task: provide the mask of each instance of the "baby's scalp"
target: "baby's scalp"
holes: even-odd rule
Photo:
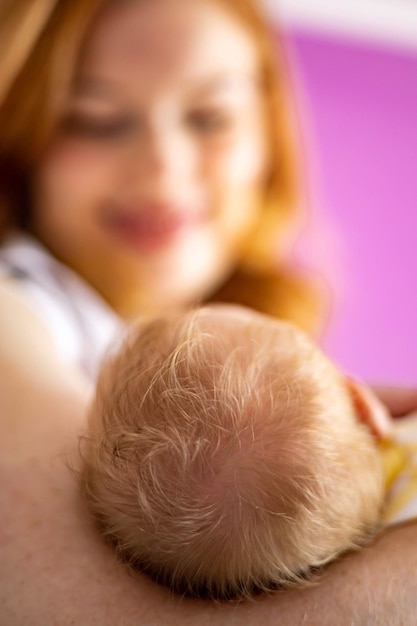
[[[341,375],[304,334],[292,326],[240,308],[220,306],[157,318],[137,327],[98,385],[95,409],[102,432],[93,436],[87,460],[86,486],[92,508],[122,553],[133,563],[179,591],[221,597],[249,594],[254,590],[302,580],[311,566],[318,566],[346,548],[355,546],[377,522],[381,493],[379,460],[368,432],[358,423]]]

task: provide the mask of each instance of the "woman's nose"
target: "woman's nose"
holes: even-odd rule
[[[148,186],[171,187],[190,183],[198,171],[198,152],[190,136],[180,124],[173,121],[163,120],[158,122],[148,123],[143,130],[135,148],[132,162],[133,174],[136,179]]]

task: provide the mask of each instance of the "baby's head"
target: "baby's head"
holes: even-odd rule
[[[137,325],[120,352],[107,363],[100,378],[90,421],[90,432],[86,452],[85,486],[91,507],[108,534],[128,561],[179,592],[222,598],[248,595],[258,590],[304,581],[310,571],[346,550],[360,545],[377,527],[382,496],[382,478],[379,458],[370,431],[358,419],[357,403],[345,378],[303,333],[292,326],[237,307],[213,306],[181,314],[168,315]]]

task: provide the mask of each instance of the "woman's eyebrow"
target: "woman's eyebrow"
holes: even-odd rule
[[[255,73],[240,71],[229,71],[203,77],[197,77],[186,80],[181,88],[185,96],[192,98],[203,98],[210,97],[220,94],[244,90],[252,91],[258,87],[259,83],[259,79]],[[75,83],[72,94],[74,98],[90,98],[117,104],[123,101],[123,83],[113,78],[103,77],[86,74],[79,77]]]
[[[120,100],[120,91],[121,85],[116,81],[109,79],[86,75],[80,77],[75,83],[73,93],[74,97],[90,97],[109,100]]]

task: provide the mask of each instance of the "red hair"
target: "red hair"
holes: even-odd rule
[[[0,38],[4,52],[0,58],[0,220],[0,236],[12,227],[30,228],[30,178],[32,169],[61,123],[75,74],[82,46],[98,13],[110,0],[7,0],[0,6]],[[259,220],[247,243],[232,275],[209,299],[242,303],[272,315],[289,319],[310,330],[314,328],[319,316],[320,302],[311,279],[297,274],[289,268],[286,259],[279,258],[280,241],[285,237],[287,228],[297,221],[302,201],[302,181],[299,145],[284,54],[272,37],[257,0],[212,0],[221,4],[243,24],[252,37],[259,54],[261,86],[264,95],[271,160],[263,202],[259,209]]]

